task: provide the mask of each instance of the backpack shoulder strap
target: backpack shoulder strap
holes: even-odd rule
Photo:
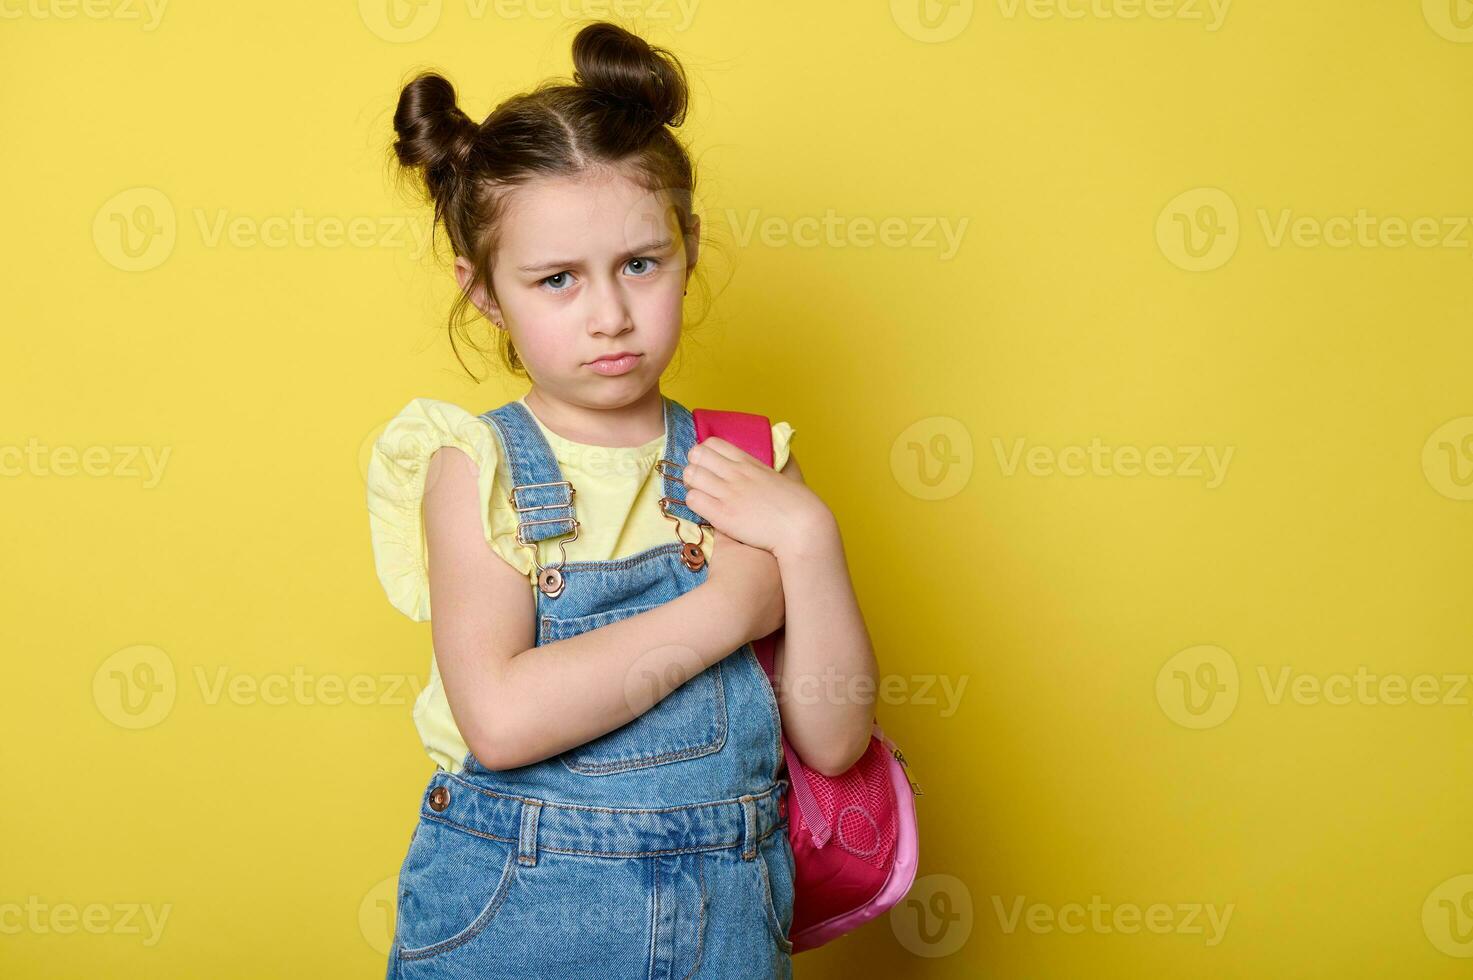
[[[771,468],[774,462],[771,423],[767,416],[753,413],[706,409],[693,409],[692,414],[695,424],[697,444],[712,435],[731,443]],[[752,641],[753,650],[770,682],[774,674],[776,637],[783,628],[779,627],[778,631]]]
[[[771,423],[767,416],[753,413],[705,409],[694,409],[692,413],[695,423],[697,444],[710,436],[715,436],[735,445],[770,467],[773,463],[772,437]]]

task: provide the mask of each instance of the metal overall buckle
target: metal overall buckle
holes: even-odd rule
[[[529,549],[538,572],[537,579],[538,589],[550,598],[554,598],[562,593],[565,583],[559,567],[567,562],[565,545],[577,539],[581,525],[575,515],[571,518],[550,518],[523,522],[520,515],[529,511],[566,508],[574,511],[573,502],[575,489],[568,480],[543,483],[513,486],[509,495],[510,504],[518,514],[518,525],[515,538],[518,543]],[[540,562],[535,542],[526,541],[523,536],[523,528],[538,524],[565,523],[570,520],[573,524],[572,537],[558,540],[560,559],[557,565],[544,567]],[[568,490],[568,503],[520,506],[516,497],[518,490],[552,486],[566,486]]]
[[[694,572],[700,570],[706,562],[705,555],[700,546],[704,538],[704,530],[714,526],[703,520],[696,523],[701,536],[696,542],[688,542],[683,539],[680,530],[680,519],[668,511],[667,506],[668,502],[685,502],[669,496],[662,496],[659,501],[660,512],[675,524],[676,537],[682,544],[681,557],[687,568]],[[656,464],[656,468],[662,475],[684,486],[684,482],[677,473],[666,471],[665,466],[674,467],[674,462],[668,459],[662,458]]]

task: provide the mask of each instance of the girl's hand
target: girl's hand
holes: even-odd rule
[[[712,436],[690,449],[682,478],[686,487],[686,503],[706,520],[737,541],[780,555],[783,548],[795,548],[833,522],[833,516],[825,504],[806,484],[771,468],[730,442]]]

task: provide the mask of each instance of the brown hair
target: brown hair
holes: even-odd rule
[[[551,78],[529,92],[508,97],[478,125],[458,107],[454,86],[437,72],[421,72],[402,88],[394,118],[397,137],[391,148],[404,173],[416,172],[456,255],[468,258],[476,272],[451,309],[449,327],[452,350],[474,289],[481,285],[492,298],[491,267],[509,189],[538,177],[571,175],[614,166],[652,192],[663,193],[690,251],[695,171],[687,151],[670,130],[684,122],[689,95],[685,72],[673,54],[614,24],[601,21],[583,27],[572,42],[573,84]],[[528,376],[506,330],[496,329],[500,359],[514,375]]]

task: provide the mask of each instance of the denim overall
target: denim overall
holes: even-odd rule
[[[388,966],[389,980],[524,978],[568,980],[790,979],[793,885],[777,703],[749,642],[690,678],[634,721],[536,764],[490,771],[468,752],[461,774],[436,769],[422,797],[419,818],[398,878],[397,923]],[[537,646],[553,643],[657,607],[705,581],[709,569],[682,544],[673,521],[672,541],[617,560],[574,562],[539,568],[539,583],[556,567],[562,591],[536,589]],[[573,492],[531,413],[515,400],[482,416],[496,432],[510,477],[522,545],[577,532]],[[705,522],[685,505],[679,473],[696,438],[690,411],[664,395],[663,509],[697,525]]]

